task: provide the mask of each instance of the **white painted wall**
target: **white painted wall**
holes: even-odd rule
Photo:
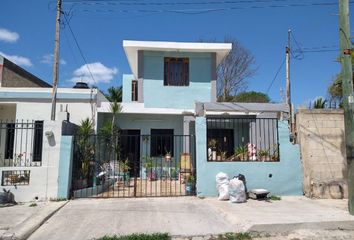
[[[44,131],[53,131],[54,137],[50,139],[44,137],[43,146],[42,166],[38,167],[0,167],[0,180],[2,177],[2,171],[11,170],[30,170],[30,180],[29,185],[17,186],[1,186],[7,190],[9,189],[13,192],[15,196],[15,200],[19,202],[25,202],[33,200],[37,197],[40,200],[48,200],[52,198],[57,198],[58,186],[58,173],[60,152],[61,132],[61,124],[63,120],[59,119],[55,122],[49,121],[44,121]]]

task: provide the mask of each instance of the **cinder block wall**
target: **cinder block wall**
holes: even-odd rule
[[[344,116],[343,110],[339,109],[298,109],[296,117],[297,139],[300,146],[301,158],[303,163],[304,175],[304,192],[306,196],[316,198],[347,198],[347,169],[345,149]]]

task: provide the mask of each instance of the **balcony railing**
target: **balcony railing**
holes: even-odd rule
[[[24,120],[8,121],[0,120],[0,167],[14,167],[37,166],[41,166],[42,160],[43,136],[43,121],[28,120]]]

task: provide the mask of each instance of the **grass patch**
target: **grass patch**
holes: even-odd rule
[[[231,233],[221,234],[216,237],[211,237],[210,240],[252,240],[252,237],[250,233],[246,232],[244,233]]]
[[[274,201],[278,201],[282,199],[281,198],[280,196],[272,195],[271,195],[269,199]]]
[[[156,233],[152,234],[134,234],[122,236],[116,236],[118,235],[110,236],[106,236],[96,239],[97,240],[169,240],[172,238],[166,233]]]
[[[30,207],[34,207],[38,206],[37,203],[32,203],[28,206]]]
[[[58,202],[62,201],[66,201],[68,199],[66,198],[51,198],[50,201]]]

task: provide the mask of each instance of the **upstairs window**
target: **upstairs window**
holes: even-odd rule
[[[164,58],[164,86],[188,86],[189,84],[189,59],[187,58],[173,58],[168,57]]]
[[[138,82],[137,80],[133,80],[132,83],[132,101],[138,101]]]

